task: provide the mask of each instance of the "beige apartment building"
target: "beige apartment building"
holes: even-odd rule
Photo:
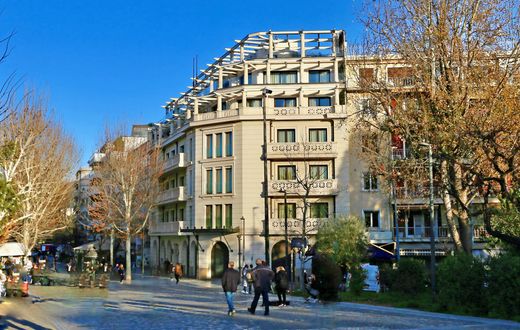
[[[267,196],[269,233],[268,248],[273,265],[285,256],[285,216],[289,239],[306,236],[312,245],[319,224],[334,216],[356,215],[366,223],[372,243],[393,253],[394,234],[392,203],[389,195],[360,159],[363,144],[351,116],[369,107],[370,100],[362,93],[357,79],[353,79],[351,59],[346,53],[345,32],[338,30],[319,31],[289,31],[252,33],[240,40],[193,80],[192,88],[166,103],[166,120],[153,124],[148,138],[160,149],[164,165],[160,182],[161,190],[149,229],[151,264],[156,267],[162,267],[167,262],[184,264],[186,275],[206,279],[221,275],[228,260],[235,260],[239,265],[254,263],[255,258],[264,256],[265,245],[263,184],[264,179],[263,140],[266,135]],[[401,187],[398,198],[401,255],[425,255],[428,248],[427,198],[412,195]],[[401,73],[402,64],[390,62],[372,72],[400,84],[408,83]],[[394,157],[404,157],[406,149],[403,143],[394,150]],[[436,199],[437,211],[442,202]]]

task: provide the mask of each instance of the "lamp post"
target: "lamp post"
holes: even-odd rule
[[[422,143],[419,143],[420,146],[428,148],[428,155],[429,177],[429,202],[430,224],[431,233],[430,235],[431,263],[430,267],[431,277],[431,285],[433,298],[435,298],[436,283],[435,270],[435,250],[436,252],[435,242],[437,234],[437,225],[435,220],[434,199],[433,171],[433,166],[432,145],[423,141]]]
[[[393,158],[394,158],[394,147],[392,147],[392,156],[391,154],[392,160],[392,178],[391,185],[393,204],[393,213],[395,233],[395,238],[396,244],[395,251],[396,261],[399,262],[400,258],[400,249],[399,226],[398,220],[397,199],[396,176],[397,173],[395,173]]]
[[[262,154],[263,166],[263,186],[264,208],[264,231],[265,253],[265,260],[267,264],[270,264],[269,251],[269,224],[268,191],[268,174],[267,151],[267,119],[266,121],[267,105],[268,95],[273,93],[271,89],[270,91],[267,87],[262,90],[263,100],[263,140]]]
[[[284,225],[285,245],[285,267],[289,272],[288,274],[290,279],[289,263],[288,261],[289,257],[289,254],[288,249],[289,251],[288,230],[288,212],[287,195],[287,191],[284,187],[279,191],[284,193]]]
[[[242,266],[246,265],[245,264],[245,217],[243,216],[239,219],[241,220],[242,234]]]

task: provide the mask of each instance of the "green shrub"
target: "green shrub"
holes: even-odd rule
[[[492,258],[489,263],[489,268],[487,282],[488,284],[487,293],[489,308],[489,312],[491,316],[506,318],[520,318],[520,256],[511,254],[505,254]]]
[[[313,259],[312,270],[313,274],[317,277],[317,289],[319,292],[319,298],[322,300],[338,300],[338,295],[339,285],[341,281],[342,276],[340,267],[328,256],[323,254],[315,255]]]
[[[399,261],[398,267],[393,276],[392,282],[389,286],[394,290],[406,294],[416,294],[424,290],[424,286],[426,277],[425,265],[424,261],[413,259],[406,258]]]
[[[463,254],[447,257],[439,266],[437,274],[438,301],[442,309],[452,312],[458,312],[483,315],[487,312],[485,292],[484,293],[485,273],[484,262],[480,259],[471,255]]]
[[[350,273],[349,290],[351,292],[356,296],[360,296],[362,292],[365,284],[366,275],[364,270],[359,266],[357,267],[353,267],[350,269]]]
[[[381,291],[384,292],[391,289],[393,284],[395,280],[396,272],[397,271],[393,269],[392,265],[386,263],[379,266],[379,280],[381,288]]]

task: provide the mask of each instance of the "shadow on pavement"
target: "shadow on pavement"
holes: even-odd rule
[[[27,330],[25,329],[43,330],[50,330],[50,328],[44,327],[33,322],[26,320],[20,319],[10,316],[0,316],[0,329],[20,329]]]

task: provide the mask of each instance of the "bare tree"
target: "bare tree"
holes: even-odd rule
[[[70,219],[66,211],[70,207],[72,199],[73,185],[67,178],[71,175],[73,168],[77,163],[77,156],[73,140],[63,132],[62,127],[51,119],[42,100],[28,94],[23,99],[20,107],[11,110],[10,116],[0,124],[2,153],[0,163],[6,182],[12,185],[18,200],[18,207],[16,211],[7,221],[3,229],[7,236],[23,243],[29,252],[40,240],[49,237],[57,231],[67,228],[70,224]]]
[[[312,204],[318,202],[322,199],[316,196],[319,190],[327,187],[331,182],[329,176],[329,166],[328,161],[315,162],[311,161],[313,152],[326,151],[327,145],[332,149],[331,143],[324,142],[320,143],[304,142],[295,143],[281,144],[277,147],[286,149],[285,154],[286,162],[291,165],[284,168],[284,173],[279,176],[280,180],[276,187],[280,192],[284,192],[291,201],[298,200],[294,205],[294,209],[290,208],[284,203],[279,211],[278,218],[282,215],[291,219],[291,226],[287,233],[294,237],[300,237],[307,239],[308,235],[315,235],[321,224],[318,219],[323,218],[324,210],[316,210],[312,209]],[[300,251],[300,260],[303,266],[307,247]],[[303,280],[304,273],[304,267],[302,267],[300,276]],[[327,209],[326,219],[330,217]],[[303,290],[303,281],[301,283]]]
[[[95,169],[93,182],[91,186],[92,191],[89,212],[91,218],[97,221],[99,225],[113,230],[126,240],[126,280],[131,282],[131,239],[145,228],[157,199],[158,189],[157,183],[161,168],[156,150],[151,149],[150,144],[141,138],[124,136],[113,137],[108,134],[102,150],[104,157],[99,166]]]
[[[500,100],[515,98],[508,86],[518,86],[520,32],[518,4],[512,0],[406,0],[370,2],[366,22],[368,34],[364,56],[358,57],[357,69],[353,72],[363,93],[376,101],[375,114],[370,120],[363,119],[366,128],[378,131],[387,145],[395,137],[406,141],[412,153],[399,166],[400,171],[418,173],[416,181],[426,181],[421,169],[425,167],[419,144],[425,141],[433,146],[437,163],[437,183],[447,211],[447,220],[455,242],[455,248],[470,253],[472,249],[470,220],[474,200],[482,195],[484,182],[497,181],[481,175],[488,170],[498,172],[489,161],[490,147],[496,140],[488,139],[487,145],[482,143],[482,139],[499,127],[505,127],[510,118],[496,116],[503,108],[499,107]],[[372,166],[388,177],[395,176],[395,168],[382,159],[392,153],[387,151],[385,157],[371,157]],[[502,168],[504,183],[514,170]],[[510,152],[508,156],[516,156],[515,148],[502,148]],[[487,119],[494,118],[497,122],[482,122],[483,113]],[[475,125],[485,128],[477,135]],[[488,157],[486,165],[481,161],[486,153]],[[505,139],[516,138],[514,134]],[[501,158],[502,165],[508,163]]]

